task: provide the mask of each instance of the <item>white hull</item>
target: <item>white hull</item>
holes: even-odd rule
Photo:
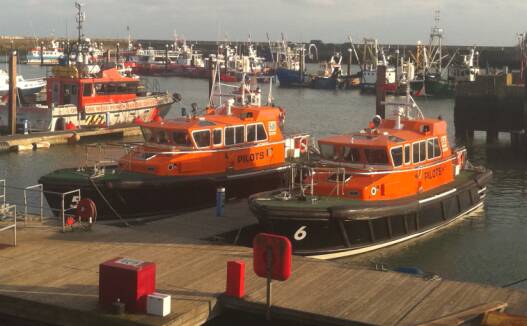
[[[112,103],[87,106],[83,115],[79,113],[76,106],[72,105],[59,106],[52,108],[46,106],[40,105],[21,107],[17,108],[17,125],[24,125],[26,119],[28,122],[28,126],[31,131],[55,131],[62,130],[69,124],[73,124],[75,128],[98,127],[107,127],[131,124],[138,118],[144,121],[150,121],[158,114],[161,116],[167,115],[168,109],[172,102],[167,96],[160,95],[158,96],[151,96],[124,103]],[[0,127],[7,127],[8,117],[8,111],[7,106],[0,106]]]

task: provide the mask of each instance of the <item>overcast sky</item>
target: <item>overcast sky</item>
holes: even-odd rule
[[[350,32],[356,42],[366,36],[378,38],[381,43],[414,44],[417,40],[428,41],[430,29],[434,22],[434,10],[439,9],[441,13],[441,25],[444,29],[446,45],[489,45],[508,46],[516,44],[516,33],[527,31],[527,0],[521,0],[84,0],[86,14],[85,35],[93,37],[127,37],[126,25],[130,27],[133,38],[159,39],[172,39],[175,30],[188,39],[199,40],[223,40],[226,32],[230,40],[246,40],[249,32],[254,40],[266,40],[266,31],[274,41],[280,38],[280,33],[284,32],[288,40],[301,41],[320,39],[326,42],[345,42]],[[0,0],[0,35],[50,36],[55,35],[64,36],[68,33],[71,37],[75,33],[74,0]]]

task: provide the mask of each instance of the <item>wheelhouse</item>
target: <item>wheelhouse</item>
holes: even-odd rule
[[[48,105],[74,105],[78,107],[79,111],[83,110],[85,106],[94,104],[124,102],[136,99],[140,82],[137,79],[123,76],[114,68],[102,71],[98,77],[78,78],[78,72],[75,67],[56,67],[64,69],[56,69],[54,76],[47,79]]]

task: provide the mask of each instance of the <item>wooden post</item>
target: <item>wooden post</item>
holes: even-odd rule
[[[211,57],[209,57],[209,66],[210,70],[209,77],[209,98],[211,98],[212,97],[214,80],[215,76],[214,75],[216,66],[215,62],[213,62]]]
[[[117,64],[120,60],[120,46],[118,42],[116,45],[116,62]]]
[[[299,64],[300,82],[302,85],[304,82],[304,71],[305,59],[304,52],[305,50],[303,46],[302,47],[300,51],[300,60]]]
[[[165,47],[165,74],[168,70],[168,63],[169,59],[168,54],[168,44],[166,44]]]
[[[111,59],[111,53],[109,48],[106,53],[106,63],[110,63]]]
[[[9,58],[9,81],[8,104],[9,109],[8,114],[8,131],[10,135],[16,135],[16,118],[17,96],[16,74],[17,62],[17,51],[12,51]]]
[[[43,51],[44,47],[44,42],[41,41],[40,46],[40,56],[41,66],[44,65],[44,55]]]
[[[377,68],[376,91],[376,114],[380,116],[381,118],[385,119],[385,104],[384,104],[386,96],[385,88],[386,72],[386,66],[382,65],[378,65]]]

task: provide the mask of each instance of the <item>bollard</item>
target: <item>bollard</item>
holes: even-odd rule
[[[225,295],[237,298],[242,298],[244,295],[244,290],[245,262],[241,260],[242,261],[227,261],[227,273],[226,290]]]
[[[221,188],[217,188],[216,199],[216,216],[223,216],[224,212],[225,198],[225,188],[223,187],[219,187]]]
[[[29,132],[29,121],[26,119],[24,119],[23,122],[23,128],[24,134],[28,134]]]

